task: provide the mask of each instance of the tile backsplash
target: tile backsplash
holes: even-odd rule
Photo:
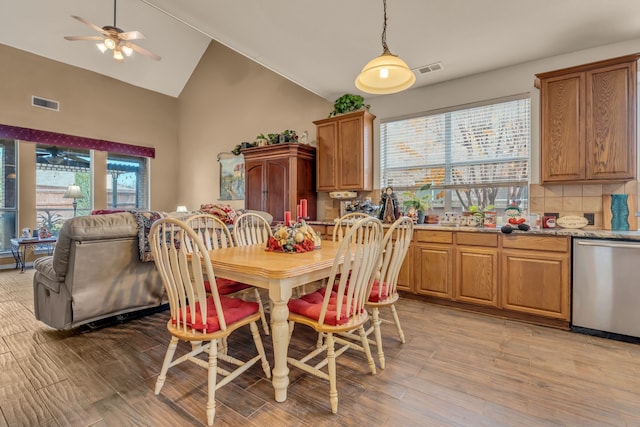
[[[623,183],[611,184],[576,184],[540,185],[534,184],[530,185],[530,198],[529,202],[530,212],[543,214],[547,212],[557,212],[562,216],[573,215],[582,216],[586,213],[594,213],[594,228],[603,228],[603,195],[618,194],[638,194],[638,180]],[[637,207],[629,215],[635,215]]]

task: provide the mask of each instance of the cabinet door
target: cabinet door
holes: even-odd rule
[[[413,251],[411,246],[407,252],[404,262],[401,267],[398,278],[397,286],[398,290],[404,291],[411,292],[413,291],[412,280],[413,256]]]
[[[570,321],[570,254],[535,251],[524,251],[504,249],[502,256],[502,292],[501,299],[503,308],[530,314],[544,316]]]
[[[284,212],[292,209],[288,206],[289,184],[288,176],[289,172],[289,162],[287,158],[266,161],[264,183],[266,189],[265,210],[273,215],[274,221],[284,221]],[[295,208],[293,214],[295,217]]]
[[[633,179],[635,175],[636,117],[636,61],[631,63],[621,64],[586,72],[586,90],[587,94],[586,113],[586,178],[599,180],[622,179]]]
[[[543,182],[566,181],[577,181],[585,179],[584,110],[584,73],[574,73],[561,76],[541,80],[541,170]]]
[[[338,169],[339,173],[338,182],[339,189],[349,190],[358,190],[364,188],[363,175],[364,160],[363,155],[363,120],[362,116],[357,116],[339,121],[339,143],[337,148],[339,153],[338,161],[340,165]]]
[[[451,246],[437,245],[430,245],[418,244],[414,252],[414,274],[413,279],[415,286],[415,292],[419,294],[432,296],[449,299],[452,299],[452,271],[453,259]]]
[[[263,161],[258,161],[254,162],[245,162],[245,205],[246,209],[255,210],[266,210],[264,204],[266,188],[265,183],[263,178],[265,162]]]
[[[455,278],[456,300],[466,302],[482,305],[498,307],[498,259],[497,250],[490,248],[457,246],[456,249],[456,271]]]
[[[317,141],[316,182],[318,191],[333,191],[338,189],[338,182],[339,172],[338,170],[336,145],[338,136],[337,132],[338,126],[336,121],[317,126]]]

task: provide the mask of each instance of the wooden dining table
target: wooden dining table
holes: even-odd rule
[[[209,252],[215,275],[245,283],[259,288],[268,289],[272,304],[271,311],[271,324],[274,358],[274,365],[272,372],[276,402],[286,401],[289,381],[289,370],[287,364],[287,357],[289,338],[288,316],[289,312],[287,304],[291,297],[293,288],[329,277],[340,242],[322,241],[322,248],[304,253],[267,252],[264,244],[218,249]]]

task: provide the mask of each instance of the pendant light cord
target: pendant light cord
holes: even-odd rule
[[[382,36],[383,55],[384,54],[390,54],[390,52],[386,42],[387,17],[387,9],[386,0],[383,0],[384,20]]]
[[[114,24],[113,26],[117,28],[116,19],[116,6],[117,0],[114,0]]]

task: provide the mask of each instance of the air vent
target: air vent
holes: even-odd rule
[[[443,65],[442,62],[438,62],[413,69],[418,71],[422,74],[424,74],[436,71],[443,69]]]
[[[32,97],[32,106],[43,108],[55,111],[59,111],[59,102],[57,101],[46,99],[41,97],[33,96]]]

